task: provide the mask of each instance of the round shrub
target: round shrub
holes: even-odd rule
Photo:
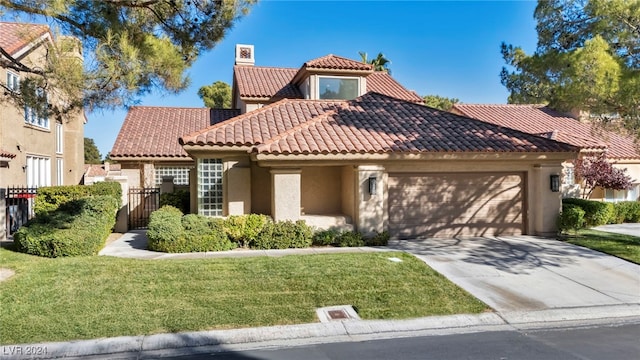
[[[242,247],[252,247],[252,245],[256,240],[258,236],[263,230],[264,226],[269,222],[269,218],[265,215],[253,214],[247,215],[234,215],[227,217],[223,224],[225,230],[230,239]]]
[[[635,223],[640,222],[640,202],[636,201],[627,201],[614,204],[616,217],[615,217],[614,222],[619,224],[624,222]]]
[[[576,205],[570,204],[564,204],[561,212],[558,218],[558,229],[562,232],[572,231],[576,231],[584,227],[585,219],[585,211],[580,207]]]
[[[590,200],[571,198],[563,199],[563,204],[571,204],[580,207],[585,213],[584,217],[585,221],[584,227],[593,227],[607,224],[615,219],[616,215],[615,209],[613,204],[604,202]]]
[[[265,224],[262,230],[257,236],[252,248],[263,249],[272,249],[303,248],[308,247],[312,245],[313,230],[302,220],[294,222],[290,221],[282,221],[274,223],[270,221]]]
[[[312,240],[312,245],[319,246],[323,246],[334,245],[337,239],[340,235],[339,231],[335,229],[330,229],[326,230],[321,230],[314,233]]]
[[[179,209],[171,206],[165,206],[153,212],[150,217],[147,234],[148,240],[148,248],[153,251],[170,252],[176,248],[176,242],[179,242],[183,236],[184,229],[181,222],[183,214]]]
[[[384,231],[380,233],[376,233],[373,237],[365,238],[365,245],[368,246],[384,246],[388,245],[388,242],[390,238],[388,231],[384,230],[386,231]]]

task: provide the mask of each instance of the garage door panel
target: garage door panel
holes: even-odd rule
[[[486,173],[465,173],[461,174],[431,174],[389,175],[389,221],[391,234],[398,238],[422,236],[440,237],[461,236],[475,236],[505,234],[520,234],[523,230],[523,215],[524,193],[523,174]]]

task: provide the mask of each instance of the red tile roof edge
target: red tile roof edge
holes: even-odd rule
[[[17,155],[10,152],[3,150],[5,149],[0,149],[0,157],[5,158],[14,159]]]

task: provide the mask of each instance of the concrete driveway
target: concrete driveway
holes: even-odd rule
[[[620,234],[636,236],[640,237],[640,223],[624,223],[622,224],[614,224],[599,226],[592,229],[596,230]]]
[[[391,241],[391,247],[410,252],[455,283],[499,312],[525,311],[598,306],[640,304],[640,266],[596,251],[555,240],[526,236],[510,236],[497,238],[443,239],[433,239],[409,241]]]

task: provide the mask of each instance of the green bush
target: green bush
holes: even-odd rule
[[[616,215],[614,221],[616,223],[624,223],[622,222],[636,223],[640,222],[640,202],[636,201],[626,201],[614,204],[615,212]]]
[[[390,234],[386,231],[384,231],[380,233],[377,233],[372,237],[365,238],[365,245],[368,246],[385,246],[387,245],[390,238]]]
[[[576,231],[584,227],[585,219],[585,211],[580,207],[576,205],[572,204],[563,204],[562,211],[558,218],[558,230],[562,232],[572,231]]]
[[[294,222],[290,221],[268,222],[264,225],[262,230],[257,236],[252,248],[263,249],[272,249],[303,248],[308,247],[312,244],[313,230],[302,220]]]
[[[111,196],[104,196],[83,197],[75,200],[66,201],[55,209],[37,216],[22,227],[13,235],[17,251],[40,256],[51,257],[95,255],[103,246],[115,223],[115,215],[118,208],[118,201]]]
[[[228,238],[224,230],[220,219],[210,219],[203,216],[193,214],[183,215],[179,209],[171,206],[165,206],[160,209],[152,213],[147,234],[149,241],[148,249],[155,251],[159,251],[172,253],[218,251],[230,250],[236,247]]]
[[[242,247],[251,247],[256,240],[258,236],[262,231],[265,225],[269,222],[269,218],[265,215],[253,214],[241,215],[230,216],[224,221],[223,226],[230,239]]]
[[[190,209],[190,192],[187,190],[175,190],[174,192],[168,193],[161,193],[159,201],[160,207],[165,206],[172,206],[180,210],[184,213],[189,213]]]
[[[312,245],[319,246],[323,246],[334,245],[337,239],[340,235],[340,231],[335,229],[330,229],[326,230],[321,230],[314,233],[312,240]]]
[[[365,245],[362,234],[358,232],[351,231],[347,231],[342,233],[336,240],[336,246],[343,247],[360,247]]]
[[[148,242],[148,248],[153,251],[170,252],[176,252],[175,249],[179,247],[178,244],[183,238],[184,230],[182,223],[182,212],[177,208],[170,206],[165,206],[153,212],[150,217],[147,234]]]
[[[614,205],[611,203],[573,198],[566,199],[563,199],[563,204],[569,204],[579,206],[585,213],[584,217],[585,221],[584,226],[588,228],[607,224],[615,220],[616,214]]]
[[[42,187],[38,189],[34,204],[34,211],[37,216],[53,211],[63,204],[70,201],[79,199],[90,196],[95,196],[108,195],[117,200],[118,210],[121,205],[121,187],[119,183],[115,182],[100,182],[92,185],[70,185],[60,186]]]

